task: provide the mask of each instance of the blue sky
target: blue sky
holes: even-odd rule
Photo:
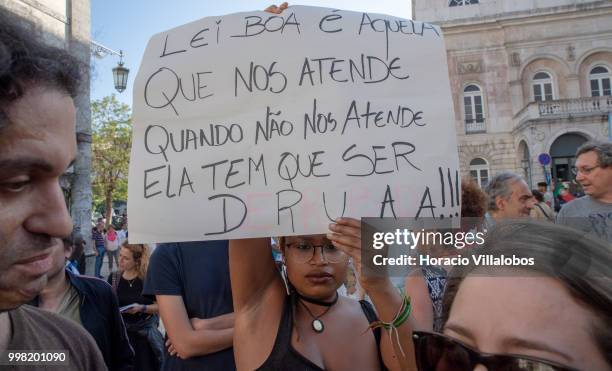
[[[128,88],[122,93],[117,95],[119,100],[131,106],[132,100],[132,84],[149,38],[154,34],[204,17],[222,15],[231,13],[264,9],[274,2],[255,0],[216,0],[210,1],[190,0],[91,0],[91,35],[93,40],[109,48],[116,50],[123,50],[126,57],[124,58],[125,66],[130,69]],[[289,5],[308,5],[330,7],[349,10],[388,14],[404,18],[411,18],[411,0],[303,0]],[[91,80],[91,100],[115,93],[111,70],[117,65],[118,57],[110,55],[102,59],[94,59]]]

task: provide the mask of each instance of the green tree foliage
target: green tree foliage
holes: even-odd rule
[[[129,106],[118,101],[114,94],[92,102],[92,183],[94,210],[99,209],[102,204],[107,221],[107,226],[111,223],[112,207],[113,200],[127,200],[128,167],[129,163],[132,133],[131,110]]]

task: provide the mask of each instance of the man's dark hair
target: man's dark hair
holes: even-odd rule
[[[578,148],[576,153],[576,157],[588,152],[596,152],[598,160],[598,165],[603,168],[606,168],[612,166],[612,142],[608,141],[592,140],[585,143]]]
[[[1,11],[0,16],[0,131],[9,124],[6,111],[12,103],[22,97],[30,85],[46,86],[60,90],[74,98],[78,93],[79,86],[81,79],[81,63],[65,50],[44,44],[40,32],[33,32],[25,28],[21,22],[27,22],[22,18],[7,11]]]
[[[547,187],[547,183],[545,182],[538,182],[537,185],[539,187]]]
[[[540,202],[544,202],[544,198],[543,194],[539,191],[534,189],[533,191],[532,189],[532,194],[537,201]]]

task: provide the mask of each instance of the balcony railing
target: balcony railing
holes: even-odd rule
[[[547,119],[560,118],[572,116],[586,116],[602,114],[612,111],[612,96],[604,96],[602,97],[592,97],[569,99],[556,100],[541,102],[531,102],[515,115],[514,120],[519,125],[527,121],[537,119]]]
[[[595,113],[612,111],[612,96],[604,96],[602,97],[581,98],[575,99],[568,99],[538,103],[539,107],[540,116],[571,114],[576,113],[584,113],[595,112]]]
[[[486,130],[485,119],[483,118],[481,119],[473,120],[465,120],[466,135],[467,134],[483,133],[487,131]]]

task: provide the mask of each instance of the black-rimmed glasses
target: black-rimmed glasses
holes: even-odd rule
[[[328,263],[338,263],[346,258],[346,254],[342,251],[338,249],[330,242],[325,243],[322,245],[314,245],[305,241],[299,241],[301,242],[289,243],[286,246],[291,249],[293,255],[298,263],[305,263],[310,261],[314,258],[316,247],[320,248],[322,256]]]

